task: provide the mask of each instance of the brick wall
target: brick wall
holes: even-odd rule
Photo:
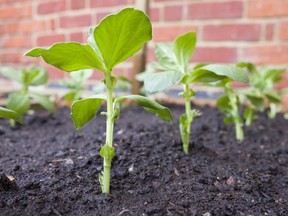
[[[153,23],[153,42],[149,42],[148,61],[154,60],[153,47],[156,41],[171,41],[177,36],[188,31],[198,31],[198,45],[192,62],[218,62],[235,63],[241,61],[249,61],[259,64],[281,66],[288,66],[288,0],[150,0],[150,16]],[[51,78],[59,78],[65,76],[65,73],[47,65],[41,60],[22,56],[24,52],[35,46],[48,46],[59,41],[71,41],[85,42],[89,26],[96,24],[110,12],[115,12],[126,6],[133,6],[136,0],[0,0],[0,65],[21,66],[25,64],[41,64],[48,68]],[[117,67],[116,72],[126,75],[130,74],[133,61],[129,60]],[[101,73],[96,73],[95,77],[100,77]]]

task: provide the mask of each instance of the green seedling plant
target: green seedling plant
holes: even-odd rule
[[[30,109],[31,105],[31,100],[34,100],[40,104],[45,109],[54,113],[55,111],[55,107],[53,103],[49,99],[49,97],[42,95],[38,93],[31,92],[29,88],[32,86],[40,86],[46,84],[48,80],[48,76],[46,71],[43,68],[33,67],[29,69],[22,69],[18,72],[10,68],[1,68],[1,74],[5,77],[16,82],[21,85],[21,90],[10,93],[6,102],[7,109],[14,111],[20,115],[22,115]],[[10,118],[10,124],[12,127],[15,126],[15,118]]]
[[[256,116],[255,111],[263,112],[267,106],[269,107],[268,112],[268,117],[271,119],[275,118],[276,114],[283,109],[282,100],[285,93],[287,93],[287,89],[282,89],[280,90],[275,87],[275,85],[284,79],[282,77],[283,73],[287,70],[283,68],[281,69],[267,69],[261,70],[257,69],[255,65],[247,62],[243,62],[236,65],[244,69],[245,69],[249,78],[249,84],[250,88],[241,92],[243,94],[244,102],[248,102],[249,104],[245,110],[244,115],[245,119],[245,123],[248,127],[252,124],[253,120],[257,119],[257,114]]]
[[[22,124],[23,124],[23,120],[19,114],[12,110],[6,109],[8,108],[0,107],[0,117],[2,118],[13,119],[13,120],[18,122]]]
[[[226,79],[216,85],[219,87],[220,86],[224,88],[225,94],[225,95],[218,98],[217,102],[217,106],[219,110],[225,114],[224,123],[227,124],[234,124],[235,128],[235,131],[236,139],[243,142],[244,136],[243,123],[243,119],[241,114],[239,110],[241,94],[232,88],[232,84],[233,80],[231,79]]]
[[[69,90],[64,96],[67,102],[70,103],[74,101],[79,100],[81,97],[81,92],[85,89],[83,85],[92,75],[93,74],[93,70],[89,69],[85,70],[81,70],[70,73],[69,72],[70,80],[63,80],[59,83],[62,85],[69,89]]]
[[[196,32],[189,32],[180,36],[172,43],[158,43],[155,47],[155,54],[158,60],[157,62],[153,62],[148,71],[143,73],[139,78],[144,79],[144,88],[151,93],[162,91],[169,87],[181,84],[183,87],[183,91],[181,94],[185,101],[185,113],[180,118],[179,125],[181,137],[183,145],[183,150],[185,154],[188,154],[189,148],[190,133],[191,129],[191,124],[195,117],[200,115],[200,111],[191,108],[191,98],[196,94],[191,88],[191,84],[196,83],[216,83],[228,78],[234,80],[238,80],[243,82],[247,82],[247,78],[241,69],[230,65],[214,64],[201,64],[197,65],[191,70],[189,67],[190,61],[195,49],[196,43]]]
[[[111,163],[115,153],[113,145],[113,135],[114,121],[119,118],[120,110],[120,102],[127,99],[132,100],[142,106],[148,111],[153,113],[160,118],[167,121],[172,121],[172,117],[169,109],[143,96],[135,95],[130,95],[113,98],[113,90],[117,83],[117,79],[113,74],[113,70],[115,66],[127,59],[140,50],[142,46],[152,38],[152,30],[150,20],[142,11],[131,8],[126,8],[116,14],[110,15],[104,18],[97,26],[90,29],[88,39],[88,44],[81,44],[73,42],[61,43],[56,43],[47,49],[43,48],[36,48],[29,51],[25,54],[27,56],[36,57],[40,56],[48,63],[67,72],[86,69],[96,69],[104,73],[104,77],[103,82],[106,87],[106,95],[102,94],[96,95],[74,102],[71,108],[71,116],[77,129],[83,126],[95,116],[103,101],[106,101],[107,111],[100,113],[106,116],[106,139],[105,143],[100,150],[100,155],[103,159],[103,171],[99,178],[100,183],[103,193],[110,193],[110,175]]]

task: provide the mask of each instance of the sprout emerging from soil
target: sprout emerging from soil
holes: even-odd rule
[[[106,139],[105,143],[101,149],[100,154],[104,160],[104,169],[99,178],[103,193],[110,193],[110,171],[112,159],[115,155],[115,151],[113,145],[113,133],[114,121],[119,118],[120,110],[120,102],[127,99],[132,100],[142,106],[148,111],[153,113],[160,118],[167,121],[172,121],[172,117],[169,109],[145,97],[136,95],[130,95],[113,98],[112,94],[117,82],[117,78],[113,74],[113,68],[133,55],[142,48],[142,46],[152,38],[152,33],[151,24],[149,18],[141,11],[130,8],[126,8],[116,14],[110,15],[105,18],[95,27],[89,30],[88,44],[81,44],[73,42],[63,43],[57,43],[47,49],[41,48],[35,48],[26,53],[26,56],[38,57],[41,56],[48,63],[67,72],[70,72],[83,69],[96,69],[104,73],[104,77],[103,82],[106,87],[106,95],[101,94],[95,95],[85,99],[79,100],[73,103],[71,109],[71,116],[77,129],[80,128],[93,118],[99,109],[104,100],[107,104],[107,111],[100,113],[106,116]]]

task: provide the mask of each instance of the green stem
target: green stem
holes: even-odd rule
[[[187,134],[188,139],[187,140],[183,142],[183,150],[185,154],[188,154],[189,150],[189,144],[190,134],[192,118],[191,113],[191,106],[190,95],[190,91],[189,84],[185,84],[184,86],[184,90],[185,106],[185,110],[187,118],[186,132]]]
[[[107,105],[106,124],[106,140],[105,145],[107,145],[112,148],[113,148],[112,143],[113,145],[113,132],[114,124],[113,99],[112,92],[113,88],[110,74],[109,74],[105,77],[106,87]],[[110,191],[110,173],[112,158],[110,158],[104,157],[104,165],[102,187],[102,193],[109,193]]]
[[[236,138],[237,140],[242,141],[243,141],[244,137],[244,134],[242,126],[242,122],[238,120],[238,122],[236,119],[235,124]]]

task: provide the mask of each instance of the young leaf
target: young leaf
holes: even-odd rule
[[[95,49],[100,51],[107,70],[112,68],[123,61],[130,57],[142,48],[143,44],[152,39],[152,29],[151,24],[148,17],[141,11],[130,8],[128,8],[121,11],[117,14],[108,16],[101,21],[99,25],[95,27],[94,31],[92,31],[94,36],[94,42],[90,36],[89,40],[89,44]]]
[[[115,152],[114,148],[107,145],[104,145],[101,149],[99,153],[100,153],[100,155],[102,158],[111,159],[115,156]]]
[[[217,99],[217,106],[221,112],[226,113],[224,114],[230,113],[229,110],[231,109],[229,103],[229,97],[226,95],[222,96]]]
[[[158,60],[158,62],[154,62],[154,67],[163,71],[178,71],[182,68],[179,68],[177,64],[177,60],[173,51],[173,47],[172,44],[168,43],[157,43],[155,46],[155,54]]]
[[[17,82],[20,83],[22,82],[22,80],[21,76],[19,72],[12,69],[8,67],[3,67],[0,69],[0,73],[5,77],[9,79]]]
[[[42,85],[46,83],[47,83],[48,79],[48,75],[47,71],[41,68],[38,68],[34,67],[33,69],[32,67],[29,73],[32,71],[36,71],[37,72],[36,76],[33,77],[29,83],[29,85],[36,86]]]
[[[0,117],[5,118],[7,118],[12,119],[18,122],[23,124],[23,120],[19,114],[14,111],[1,107],[0,108]]]
[[[281,103],[282,101],[282,95],[278,94],[274,92],[268,92],[266,93],[265,94],[265,95],[268,99],[270,102],[275,103]]]
[[[53,103],[49,100],[49,97],[35,93],[29,93],[29,96],[33,98],[38,102],[39,102],[39,104],[47,110],[53,113],[55,113],[55,107]]]
[[[205,73],[207,77],[209,72],[216,74],[218,77],[219,75],[220,80],[224,78],[222,77],[227,77],[233,79],[231,80],[235,80],[243,82],[247,82],[249,81],[247,76],[244,73],[241,68],[229,65],[219,64],[209,64],[191,72],[191,82],[197,82],[199,81],[199,77],[203,77],[201,73]],[[217,77],[213,75],[208,75],[212,77],[213,76],[216,78]]]
[[[167,88],[171,86],[173,86],[179,84],[185,74],[175,71],[165,71],[167,72],[154,73],[145,75],[144,84],[145,89],[149,92],[155,92],[162,91]]]
[[[122,100],[129,99],[134,101],[139,105],[143,107],[146,111],[157,114],[156,115],[156,116],[163,120],[170,122],[173,121],[173,118],[171,114],[169,109],[161,105],[154,101],[143,96],[137,95],[129,95],[125,96],[119,97],[115,99],[115,103],[118,103],[122,101]]]
[[[76,129],[80,129],[82,127],[94,117],[98,111],[101,105],[103,100],[106,100],[106,96],[104,95],[97,95],[89,97],[88,98],[76,101],[72,104],[71,111],[71,117],[73,120]]]
[[[72,42],[66,43],[57,43],[47,49],[41,48],[36,48],[29,51],[25,54],[26,56],[37,57],[41,56],[46,62],[58,68],[68,72],[76,71],[78,70],[95,68],[101,71],[105,71],[103,67],[102,63],[91,46],[89,45],[82,45],[78,43]]]
[[[178,64],[182,67],[180,68],[187,68],[189,64],[191,58],[195,48],[196,42],[196,33],[194,32],[189,32],[177,38],[173,44],[173,47],[174,53],[177,59]]]
[[[23,94],[19,92],[16,92],[9,94],[7,101],[7,105],[6,103],[7,108],[12,110],[16,112],[21,115],[28,111],[28,110],[30,107],[29,95],[27,94]]]

